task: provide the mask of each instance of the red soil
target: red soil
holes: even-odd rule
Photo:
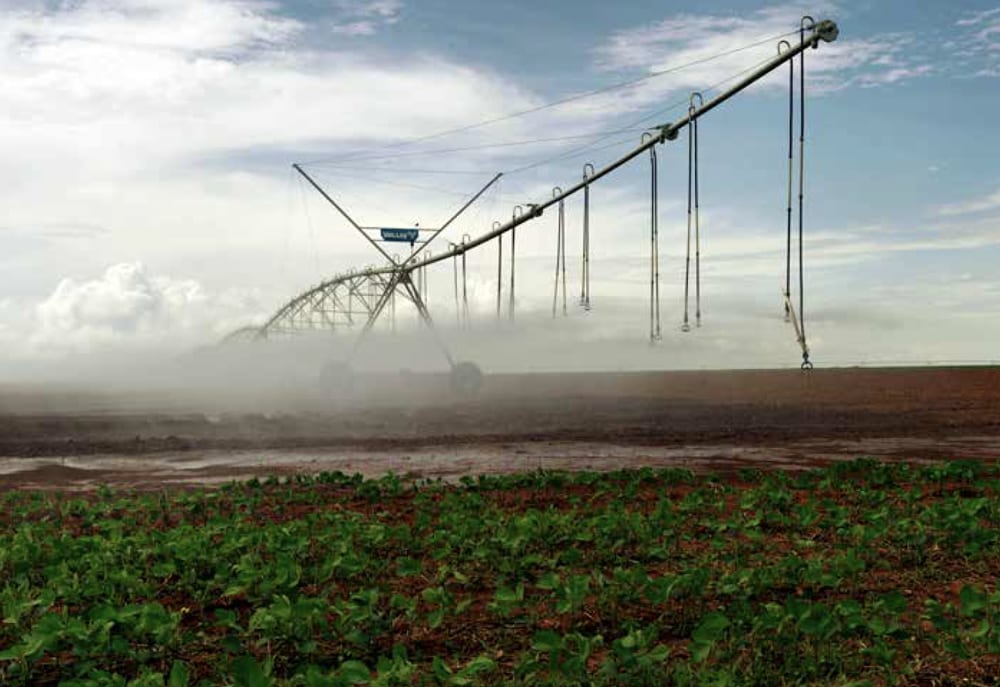
[[[362,406],[348,397],[320,403],[306,394],[276,411],[210,415],[196,407],[137,411],[127,398],[102,399],[100,410],[37,397],[0,394],[0,487],[88,488],[100,482],[149,488],[169,484],[201,484],[254,475],[329,470],[378,474],[386,471],[448,477],[474,473],[546,468],[608,469],[644,465],[669,465],[726,471],[746,467],[804,467],[864,454],[889,459],[1000,458],[1000,368],[971,367],[752,371],[615,373],[552,375],[506,375],[487,377],[482,393],[472,400],[448,397],[444,376],[411,376],[380,399]],[[45,412],[30,412],[31,407],[56,408]]]

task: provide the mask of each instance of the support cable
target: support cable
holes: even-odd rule
[[[583,221],[582,272],[580,304],[586,312],[591,310],[590,293],[590,185],[589,181],[596,171],[593,164],[589,162],[583,165],[584,197]]]
[[[316,160],[301,164],[310,166],[333,167],[345,166],[340,162],[375,161],[387,161],[410,157],[423,157],[499,148],[517,147],[547,143],[565,142],[618,135],[630,130],[634,133],[647,130],[648,127],[631,126],[631,129],[617,129],[610,131],[595,132],[587,134],[579,134],[495,142],[418,151],[407,151],[374,155],[361,154],[346,158],[341,158],[334,162]],[[674,109],[680,105],[673,105]],[[641,121],[646,121],[647,117]]]
[[[398,147],[406,146],[476,129],[502,122],[580,100],[622,89],[660,77],[742,52],[794,34],[793,30],[711,55],[648,73],[638,77],[593,90],[569,96],[533,107],[427,135],[392,144]],[[352,157],[343,158],[327,158],[301,163],[309,165],[326,162],[349,160]]]
[[[656,119],[689,103],[689,98],[683,98],[627,124],[620,129],[610,131],[590,142],[570,150],[561,152],[551,157],[529,163],[504,172],[509,176],[545,165],[570,159],[594,152],[617,146],[631,139],[627,137],[615,141],[609,144],[599,145],[603,142],[624,133],[632,133],[638,131],[648,132],[650,127],[641,127],[637,125]],[[703,89],[702,93],[716,92],[723,86],[746,74],[753,72],[769,62],[772,58],[767,58],[747,68],[733,74]]]
[[[325,179],[331,177],[350,179],[354,181],[363,181],[369,183],[408,189],[460,198],[468,198],[471,194],[441,187],[392,180],[366,175],[360,175],[350,170],[340,171],[331,171],[324,167],[321,176]],[[387,172],[393,172],[393,170],[381,170]]]
[[[400,174],[424,174],[438,176],[443,175],[466,176],[482,176],[496,172],[492,169],[448,169],[403,167],[394,165],[390,167],[383,165],[363,165],[331,163],[314,165],[326,170],[343,170],[369,172],[378,172]],[[599,134],[593,134],[586,137],[595,137]],[[339,174],[337,171],[332,174]]]

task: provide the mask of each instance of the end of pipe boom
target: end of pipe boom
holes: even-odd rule
[[[823,20],[814,26],[814,34],[823,41],[829,43],[834,42],[839,36],[839,28],[835,21],[829,20]]]

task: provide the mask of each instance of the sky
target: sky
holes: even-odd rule
[[[0,0],[0,375],[11,376],[75,356],[176,352],[212,344],[234,328],[261,321],[299,292],[347,268],[377,263],[378,256],[290,167],[297,161],[364,226],[436,226],[498,171],[505,174],[442,238],[482,234],[519,204],[537,201],[579,180],[586,161],[601,167],[637,144],[644,128],[682,117],[692,90],[711,95],[775,53],[778,37],[794,32],[804,14],[838,21],[841,39],[807,54],[805,247],[807,332],[817,365],[1000,360],[1000,133],[1000,6],[993,2],[607,2],[603,1],[475,3],[431,0]],[[700,120],[703,327],[682,334],[687,168],[686,136],[659,148],[659,210],[663,340],[655,349],[624,347],[602,365],[622,368],[639,350],[644,365],[663,367],[788,366],[800,360],[795,338],[782,316],[787,168],[787,71],[783,68]],[[556,349],[587,340],[645,342],[648,330],[650,161],[645,156],[592,188],[592,311],[574,306],[580,278],[581,200],[566,201],[571,324],[554,330]],[[550,326],[556,221],[551,211],[518,232],[518,310],[541,332]],[[470,257],[474,325],[489,329],[495,289],[495,247]],[[452,265],[443,262],[430,276],[428,298],[440,323],[453,320]],[[631,86],[573,97],[641,78]]]

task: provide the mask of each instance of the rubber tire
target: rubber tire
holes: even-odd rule
[[[483,374],[480,368],[472,362],[461,362],[456,364],[451,368],[450,379],[451,388],[455,392],[463,396],[471,396],[476,394],[481,388],[483,379]]]

